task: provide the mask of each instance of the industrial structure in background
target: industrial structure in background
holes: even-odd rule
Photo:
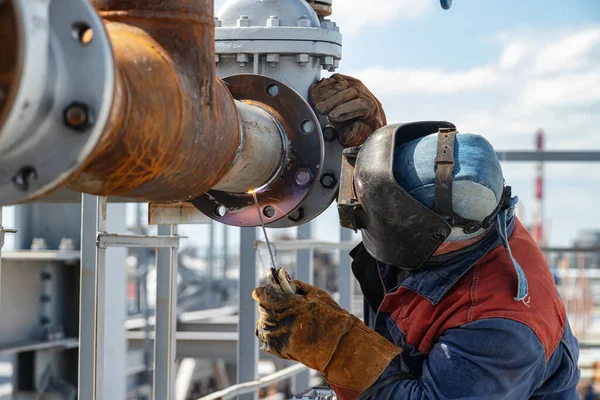
[[[535,175],[535,193],[534,208],[531,231],[533,237],[540,246],[546,245],[546,237],[544,231],[544,211],[543,213],[544,205],[544,164],[539,160],[535,165],[536,174]],[[544,133],[540,128],[535,135],[536,151],[541,152],[544,150]]]
[[[361,315],[362,300],[355,296],[348,252],[355,244],[349,230],[340,228],[340,242],[311,241],[312,221],[331,205],[338,192],[342,151],[335,129],[315,113],[308,101],[308,89],[326,72],[335,72],[342,57],[342,35],[331,17],[333,0],[228,0],[215,15],[213,0],[57,0],[50,2],[4,0],[0,6],[0,206],[15,205],[15,229],[0,228],[0,250],[6,234],[16,235],[16,250],[2,253],[0,271],[0,358],[11,366],[11,379],[0,399],[35,399],[44,394],[53,399],[130,399],[185,400],[214,392],[205,399],[253,399],[282,391],[285,399],[307,390],[306,399],[321,396],[320,389],[310,389],[321,381],[305,367],[259,353],[255,330],[257,308],[250,295],[264,275],[256,259],[266,247],[258,238],[256,228],[264,218],[267,228],[297,227],[297,240],[275,240],[278,264],[296,264],[296,278],[311,283],[319,259],[328,284],[335,275],[339,284],[329,287],[342,306]],[[188,252],[181,252],[177,226],[183,224],[207,224],[210,240],[207,268],[200,274]],[[222,275],[215,275],[214,228],[218,223],[242,228],[238,260],[229,259],[224,248]],[[498,152],[501,161],[542,162],[553,161],[600,162],[599,152],[544,152]],[[126,203],[147,203],[147,224],[141,221],[141,206],[134,227],[126,227]],[[337,273],[332,273],[332,260],[314,257],[316,252],[340,252]],[[126,267],[134,271],[133,293],[128,313]],[[442,9],[450,9],[451,0],[441,0]],[[259,214],[251,197],[257,195]]]

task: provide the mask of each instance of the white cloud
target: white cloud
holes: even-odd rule
[[[498,150],[533,150],[535,130],[542,128],[546,134],[546,148],[554,150],[600,150],[600,136],[597,131],[600,119],[600,26],[567,31],[563,30],[523,31],[496,35],[492,41],[501,45],[495,60],[486,64],[456,71],[437,67],[412,68],[400,67],[374,67],[364,70],[342,72],[358,77],[383,101],[389,123],[406,121],[444,119],[454,122],[460,130],[484,134]],[[597,163],[550,163],[545,166],[545,215],[552,228],[550,245],[568,245],[580,227],[600,228],[597,218],[598,214],[594,201],[600,194],[600,169]],[[524,204],[526,222],[530,220],[534,193],[535,168],[533,163],[504,163],[503,167],[507,181]]]
[[[360,79],[370,88],[379,95],[418,94],[453,93],[468,91],[479,91],[483,88],[501,85],[506,77],[500,75],[495,67],[483,67],[461,72],[448,72],[433,68],[402,68],[388,69],[381,67],[375,67],[351,73],[352,75]],[[399,85],[391,85],[390,82],[399,82]]]
[[[486,133],[497,147],[531,147],[531,136],[538,127],[547,128],[551,143],[573,148],[572,143],[584,141],[590,147],[600,148],[600,137],[596,138],[595,130],[600,122],[600,117],[597,112],[600,100],[600,27],[554,34],[533,32],[497,36],[503,46],[495,62],[461,71],[448,71],[441,68],[394,68],[376,67],[347,73],[360,79],[377,95],[383,98],[389,120],[398,121],[405,120],[407,115],[420,118],[451,118],[465,130]]]
[[[333,3],[333,9],[332,20],[339,24],[343,32],[344,36],[352,36],[358,34],[361,29],[365,27],[372,26],[380,27],[393,21],[403,18],[414,18],[423,15],[433,8],[435,2],[432,0],[380,0],[376,2],[371,2],[363,0],[335,0]]]

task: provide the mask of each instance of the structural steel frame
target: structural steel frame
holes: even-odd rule
[[[118,279],[117,268],[106,268],[106,249],[112,247],[158,247],[157,263],[157,301],[154,334],[155,362],[153,399],[174,400],[176,340],[176,309],[177,255],[180,237],[177,233],[177,225],[158,225],[158,236],[117,235],[106,232],[107,198],[82,194],[81,250],[81,281],[78,398],[82,400],[123,399],[126,393],[114,393],[111,383],[121,369],[112,367],[114,348],[111,332],[117,329],[123,329],[123,322],[112,316],[107,306],[111,279]],[[247,384],[228,389],[224,397],[234,392],[242,399],[257,399],[258,388],[264,383],[297,375],[297,390],[308,389],[307,370],[298,365],[257,381],[257,367],[259,356],[258,343],[254,333],[257,316],[257,307],[250,295],[256,285],[257,273],[255,246],[257,237],[255,228],[242,228],[240,244],[239,321],[239,332],[237,344],[238,382]],[[312,282],[312,256],[314,248],[338,249],[349,249],[355,245],[350,231],[341,228],[341,242],[331,243],[310,241],[312,226],[308,224],[298,228],[300,236],[310,239],[293,242],[274,242],[281,249],[298,250],[298,279]],[[501,161],[530,162],[534,161],[553,162],[600,162],[600,152],[507,152],[497,152]],[[349,310],[352,304],[353,282],[348,254],[342,254],[340,260],[340,304]],[[2,228],[0,218],[0,240],[8,230]]]

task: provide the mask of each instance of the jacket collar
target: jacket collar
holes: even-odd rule
[[[425,264],[421,270],[414,272],[408,272],[400,287],[404,287],[417,293],[427,299],[433,304],[438,304],[464,274],[468,272],[470,268],[484,257],[489,252],[503,243],[502,239],[497,229],[493,229],[485,239],[475,245],[471,250],[457,254],[449,254],[432,260]],[[506,224],[506,234],[510,237],[514,228],[516,220],[512,207],[507,215]]]

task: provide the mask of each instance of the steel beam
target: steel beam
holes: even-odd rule
[[[175,353],[177,358],[197,358],[217,360],[222,359],[227,363],[236,364],[238,361],[238,340],[239,334],[236,332],[177,332],[175,336],[177,344]],[[131,331],[126,333],[129,349],[143,349],[144,345],[144,331]],[[257,356],[256,363],[258,363],[258,359],[265,360],[282,360],[266,352],[258,352],[258,343],[255,347]],[[151,332],[150,339],[153,344],[155,335]]]
[[[600,162],[600,151],[497,151],[498,158],[502,162]]]
[[[180,237],[168,236],[152,236],[134,235],[112,234],[103,233],[98,235],[98,245],[100,248],[119,247],[159,248],[165,248],[178,247]]]

